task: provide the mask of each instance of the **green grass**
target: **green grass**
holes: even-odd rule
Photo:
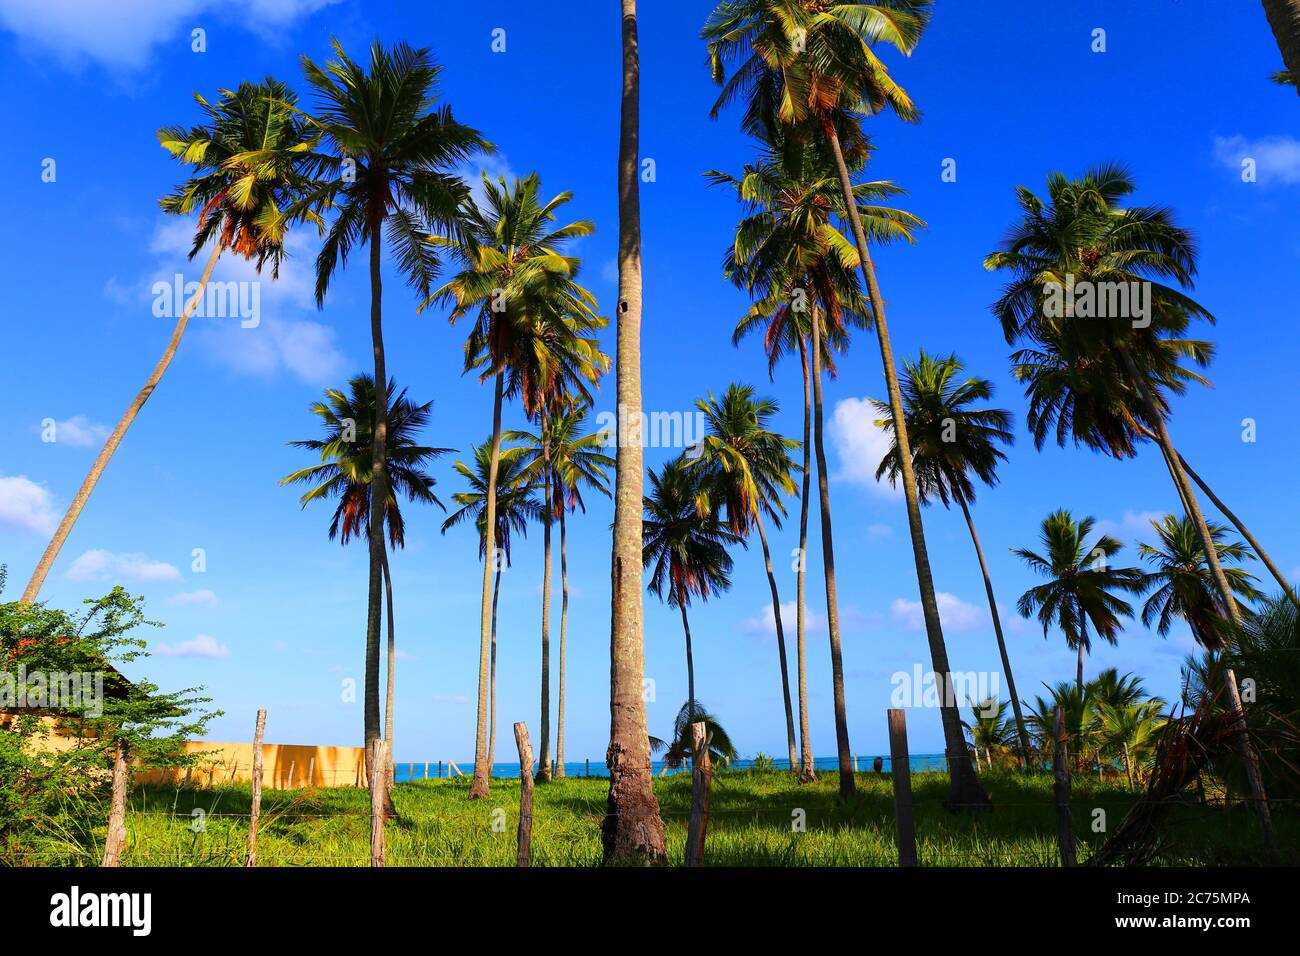
[[[888,777],[859,773],[857,798],[845,804],[838,799],[834,775],[824,775],[813,785],[799,786],[781,771],[721,773],[714,782],[706,850],[707,864],[745,866],[895,866],[892,786]],[[1024,776],[1008,771],[982,775],[996,808],[980,815],[952,814],[943,808],[948,778],[929,772],[912,777],[919,853],[923,865],[997,866],[1058,865],[1050,776]],[[388,863],[392,866],[513,866],[520,781],[495,779],[489,799],[469,801],[467,778],[398,784],[393,793],[399,817],[387,827]],[[126,866],[239,866],[244,858],[250,795],[247,784],[208,789],[138,788],[131,795]],[[259,864],[267,866],[343,866],[368,864],[368,795],[359,788],[265,791],[258,846]],[[535,788],[533,863],[544,866],[592,866],[600,861],[599,825],[606,806],[607,781],[599,778],[565,778]],[[1164,864],[1210,865],[1257,862],[1258,833],[1248,808],[1179,806],[1168,819]],[[104,808],[81,807],[40,839],[38,862],[53,865],[95,865],[102,848]],[[1095,809],[1104,809],[1107,829],[1116,828],[1136,796],[1118,783],[1079,775],[1074,781],[1073,812],[1081,862],[1106,836],[1092,830]],[[655,786],[665,821],[670,862],[682,861],[690,799],[689,775],[656,778]],[[1280,839],[1291,861],[1299,860],[1300,822],[1292,811],[1275,815]],[[204,832],[193,832],[194,808],[206,813]],[[805,832],[793,832],[795,810],[805,812]]]

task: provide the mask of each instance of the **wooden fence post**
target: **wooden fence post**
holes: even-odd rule
[[[256,716],[255,729],[252,752],[251,791],[251,805],[248,838],[246,867],[256,867],[256,842],[260,817],[263,775],[263,742],[267,710],[259,709]]]
[[[590,778],[590,763],[589,758],[585,758],[585,776]]]
[[[424,768],[423,779],[427,781],[429,778],[429,762],[425,760],[424,764]]]
[[[1058,840],[1062,866],[1071,867],[1076,865],[1075,840],[1072,827],[1072,811],[1070,802],[1071,786],[1068,762],[1068,748],[1062,707],[1057,706],[1054,711],[1053,732],[1055,744],[1054,753],[1054,786],[1058,826]]]
[[[110,811],[102,867],[119,867],[126,840],[125,816],[126,812],[126,796],[128,772],[127,767],[127,742],[119,737],[116,741],[112,780],[112,790]]]
[[[694,722],[692,726],[693,754],[693,774],[691,807],[685,855],[685,865],[689,867],[701,866],[703,862],[709,810],[710,784],[710,760],[709,747],[712,736],[706,734],[705,722]]]
[[[900,867],[916,867],[918,863],[910,778],[910,758],[908,748],[905,711],[901,709],[888,709],[887,718],[896,823],[896,842],[898,850]]]
[[[374,737],[368,744],[368,764],[372,770],[369,775],[370,779],[371,815],[370,850],[370,866],[375,867],[384,867],[386,862],[384,822],[385,818],[385,792],[386,741]]]
[[[513,726],[519,757],[521,780],[520,802],[517,835],[517,853],[516,866],[529,868],[531,860],[531,839],[534,787],[533,775],[534,771],[534,760],[526,724],[526,722],[515,722]]]

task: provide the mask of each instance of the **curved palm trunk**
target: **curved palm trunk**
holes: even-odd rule
[[[543,470],[545,485],[545,514],[543,522],[544,557],[542,603],[541,642],[541,709],[539,729],[539,742],[535,778],[536,782],[548,782],[551,777],[549,742],[550,724],[550,614],[551,570],[552,487],[549,464]],[[544,446],[547,439],[543,436]]]
[[[33,603],[53,564],[112,456],[141,409],[159,383],[175,355],[194,309],[202,301],[213,270],[224,248],[218,241],[209,257],[200,278],[197,291],[185,305],[162,354],[143,386],[121,417],[102,448],[37,564],[21,598],[22,603]]]
[[[393,727],[395,672],[395,629],[393,607],[393,593],[387,548],[384,548],[382,568],[385,591],[387,631],[387,677],[385,701],[384,738],[387,743],[385,750],[388,764],[385,770],[385,797],[384,806],[386,817],[391,818],[396,815],[395,807],[392,797],[392,788],[395,782],[393,747]]]
[[[567,583],[566,530],[565,509],[562,505],[559,516],[560,534],[560,559],[562,598],[560,630],[558,688],[556,734],[556,762],[555,777],[565,777],[564,764],[565,758],[564,743],[565,673],[567,628],[567,615],[569,596]]]
[[[1149,418],[1153,421],[1157,440],[1165,456],[1167,466],[1200,537],[1207,564],[1219,593],[1223,610],[1235,626],[1241,623],[1239,607],[1220,563],[1217,550],[1205,519],[1181,465],[1181,459],[1173,443],[1163,415],[1157,406],[1147,382],[1127,350],[1120,353],[1132,384],[1136,387]],[[1259,768],[1257,755],[1249,737],[1235,673],[1231,667],[1224,667],[1224,677],[1230,712],[1235,717],[1237,742],[1252,795],[1252,801],[1265,846],[1272,853],[1277,852],[1269,805]]]
[[[640,374],[641,273],[639,187],[639,62],[635,0],[621,0],[622,84],[618,173],[619,209],[619,301],[617,309],[616,390],[619,409],[611,572],[611,726],[607,760],[610,776],[607,812],[602,823],[603,864],[662,863],[665,858],[664,826],[653,790],[644,691],[644,649],[642,607],[642,574],[643,458],[639,423],[642,410]]]
[[[951,786],[949,804],[950,808],[981,809],[991,805],[971,763],[956,704],[925,539],[903,408],[884,306],[854,196],[850,176],[833,121],[827,118],[823,125],[835,159],[848,217],[852,227],[862,272],[871,301],[889,398],[907,509],[908,522],[933,670],[943,683],[940,711],[950,772]]]
[[[496,717],[496,669],[497,647],[497,613],[501,575],[501,568],[497,567],[494,576],[492,607],[489,691],[490,703],[488,756],[488,766],[490,774],[495,764]]]
[[[485,559],[481,607],[479,672],[475,754],[475,767],[469,795],[471,800],[489,795],[491,767],[488,761],[489,699],[491,690],[492,622],[492,595],[493,573],[496,562],[496,537],[493,532],[484,535]],[[501,443],[501,423],[503,388],[503,375],[499,371],[494,378],[494,386],[492,440],[484,505],[485,511],[484,529],[495,529],[497,485]]]
[[[762,548],[764,562],[773,604],[773,613],[777,640],[787,737],[789,766],[792,773],[798,773],[798,762],[792,705],[791,700],[786,649],[777,584],[774,575],[769,548],[762,522],[761,515],[756,515],[756,523]]]
[[[840,796],[845,799],[855,793],[855,783],[848,733],[844,689],[844,681],[838,615],[832,529],[827,469],[823,438],[823,411],[821,382],[819,310],[815,305],[811,312],[812,331],[811,338],[813,399],[814,403],[814,442],[817,461],[823,564],[832,673],[833,704],[835,717]]]
[[[811,417],[812,405],[807,354],[803,338],[799,336],[800,362],[804,398],[802,474],[797,577],[797,689],[799,713],[801,750],[800,755],[800,782],[812,782],[815,778],[815,762],[810,741],[806,666],[806,623],[805,600],[807,532],[810,498],[811,464]]]
[[[372,471],[368,534],[369,544],[369,577],[366,640],[364,731],[368,755],[371,741],[381,737],[379,691],[381,604],[382,600],[384,547],[384,503],[386,499],[386,452],[388,400],[385,355],[382,331],[381,230],[382,221],[376,216],[370,235],[371,331],[376,395],[371,467]],[[368,774],[372,789],[386,774],[383,768],[368,767]]]
[[[684,632],[688,681],[688,700],[693,710],[696,703],[693,662],[692,643],[692,638],[685,604],[679,601],[678,604],[681,614]]]
[[[968,505],[960,493],[956,497],[965,518],[977,556],[982,574],[1002,664],[1006,677],[1021,748],[1021,766],[1029,766],[1030,742],[1015,684],[990,575]]]
[[[1300,0],[1262,0],[1265,12],[1286,68],[1296,78],[1300,78]]]

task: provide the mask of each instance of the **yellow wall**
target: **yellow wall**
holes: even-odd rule
[[[302,745],[263,744],[263,786],[272,789],[288,789],[307,786],[327,787],[365,785],[364,748]],[[186,753],[203,755],[189,772],[192,786],[250,781],[253,757],[251,743],[235,743],[191,741],[185,743]],[[136,782],[175,783],[184,782],[187,771],[183,769],[136,772]]]

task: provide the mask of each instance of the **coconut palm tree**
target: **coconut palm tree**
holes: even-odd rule
[[[269,77],[260,84],[243,83],[234,91],[222,90],[215,103],[193,94],[204,119],[195,127],[166,126],[156,133],[161,145],[193,174],[174,191],[159,201],[164,213],[184,216],[198,211],[189,259],[207,249],[208,257],[194,292],[184,304],[160,359],[109,435],[36,566],[20,600],[33,603],[66,540],[123,437],[160,382],[177,351],[192,315],[204,300],[208,283],[219,258],[228,251],[254,263],[258,273],[269,263],[273,280],[278,277],[287,229],[297,220],[320,221],[312,205],[298,205],[313,189],[311,165],[315,136],[294,110],[295,95],[283,84]]]
[[[372,508],[373,470],[373,447],[379,403],[373,378],[363,373],[349,380],[349,392],[328,388],[325,401],[314,403],[309,409],[323,424],[327,438],[295,441],[289,444],[320,453],[320,463],[294,472],[280,480],[281,485],[304,484],[313,486],[299,498],[303,507],[316,500],[338,499],[328,531],[330,539],[346,544],[354,537],[368,536],[372,516],[377,513],[388,533],[388,547],[400,548],[405,546],[405,524],[398,500],[399,493],[410,501],[443,506],[432,490],[436,482],[424,469],[451,449],[417,445],[417,433],[429,424],[433,402],[417,405],[389,379],[385,419],[388,423],[388,440],[385,446],[385,496],[378,509]],[[391,578],[386,547],[380,563],[384,578],[387,618],[387,680],[383,738],[389,742],[390,762],[392,753],[395,668],[395,634]]]
[[[1004,754],[1014,749],[1017,742],[1017,731],[1005,717],[1009,702],[990,697],[978,702],[971,702],[971,722],[962,721],[969,735],[970,743],[978,764],[980,749],[984,751],[986,761],[992,768],[995,753]]]
[[[1168,426],[1169,395],[1182,395],[1188,383],[1206,381],[1182,362],[1208,366],[1214,351],[1209,343],[1182,338],[1192,319],[1214,320],[1212,314],[1188,295],[1198,266],[1195,238],[1163,207],[1123,207],[1119,204],[1137,188],[1129,172],[1117,164],[1102,164],[1073,180],[1060,173],[1049,174],[1047,201],[1019,186],[1018,199],[1024,215],[998,251],[985,258],[986,269],[1010,271],[1012,277],[994,307],[1008,342],[1026,341],[1029,345],[1015,354],[1017,378],[1026,382],[1031,407],[1027,420],[1040,446],[1053,426],[1060,445],[1068,438],[1118,458],[1133,456],[1146,435],[1154,436],[1185,511],[1199,534],[1221,608],[1234,625],[1241,624],[1236,600]],[[1235,673],[1225,667],[1224,682],[1231,709],[1239,717],[1237,739],[1248,775],[1257,817],[1267,848],[1275,845],[1267,801],[1245,725]]]
[[[555,395],[568,392],[590,401],[589,387],[609,366],[592,333],[607,324],[597,313],[595,296],[576,282],[581,261],[562,252],[567,241],[594,233],[593,223],[583,219],[556,228],[556,212],[573,198],[564,191],[545,203],[540,200],[541,179],[534,173],[508,184],[503,177],[495,182],[483,175],[483,203],[467,197],[461,206],[465,234],[434,236],[432,242],[453,252],[460,267],[455,276],[432,294],[421,307],[440,302],[451,304],[450,322],[472,314],[473,320],[465,348],[465,371],[478,370],[480,382],[493,382],[492,444],[488,488],[488,525],[494,522],[496,474],[502,436],[502,400],[519,396],[527,416],[539,415]],[[475,765],[470,797],[475,799],[488,794],[490,768],[486,765],[488,724],[487,704],[490,663],[490,612],[494,543],[488,539],[481,606],[479,696]],[[547,762],[549,728],[543,728],[539,762]],[[548,606],[542,629],[550,627]]]
[[[607,757],[610,779],[607,808],[602,825],[603,864],[660,863],[665,859],[664,826],[653,791],[644,692],[644,640],[640,572],[642,564],[643,454],[641,433],[640,332],[642,309],[642,283],[639,187],[639,129],[640,63],[635,0],[620,0],[622,73],[617,184],[619,201],[617,344],[617,449],[611,571],[611,731]]]
[[[321,175],[329,181],[310,199],[336,211],[315,263],[315,296],[321,307],[334,276],[358,245],[369,246],[370,326],[375,382],[388,381],[384,344],[381,271],[385,235],[403,280],[427,297],[440,264],[434,248],[424,240],[431,228],[456,226],[459,204],[469,189],[451,170],[479,151],[492,148],[476,130],[456,122],[448,105],[437,105],[438,67],[427,49],[414,49],[402,42],[389,49],[373,42],[366,65],[351,60],[336,39],[332,45],[334,59],[322,67],[303,55],[302,68],[316,99],[316,113],[310,120],[335,153],[321,164]],[[379,737],[378,679],[380,602],[383,550],[378,510],[370,518],[370,573],[366,636],[365,741]],[[372,469],[375,483],[384,484],[388,427],[382,403],[375,423]],[[382,499],[375,495],[370,506],[379,509]]]
[[[777,530],[787,511],[781,497],[795,491],[792,473],[796,467],[788,452],[799,445],[772,430],[769,424],[780,408],[775,400],[756,397],[752,387],[733,382],[718,401],[712,394],[695,402],[705,419],[705,431],[698,458],[691,464],[703,470],[700,480],[712,510],[724,509],[729,530],[744,539],[757,530],[771,595],[786,724],[790,772],[798,773],[798,759],[780,598],[763,521],[764,514]]]
[[[1098,702],[1095,709],[1095,737],[1102,751],[1121,756],[1129,788],[1135,787],[1138,778],[1137,767],[1154,749],[1160,731],[1166,721],[1164,714],[1165,702],[1157,698],[1123,706]]]
[[[783,125],[801,139],[819,135],[836,167],[877,334],[892,417],[902,450],[900,468],[922,608],[933,667],[945,686],[940,709],[951,778],[950,806],[976,809],[989,805],[970,762],[951,685],[950,671],[905,430],[903,408],[885,308],[868,245],[868,239],[854,199],[850,157],[866,150],[860,119],[888,109],[907,122],[920,116],[907,92],[895,82],[874,49],[880,41],[910,56],[929,21],[931,0],[882,0],[878,3],[829,5],[788,0],[730,0],[717,6],[703,29],[714,77],[723,87],[713,109],[714,116],[730,101],[745,100],[744,128],[757,135],[771,137],[774,129]],[[841,762],[841,793],[853,791],[852,774]],[[823,537],[829,523],[823,513]],[[728,80],[728,66],[736,66]]]
[[[1275,79],[1295,85],[1296,78],[1300,78],[1300,0],[1262,0],[1265,12],[1286,68],[1283,72],[1275,75]]]
[[[662,753],[665,769],[676,769],[693,759],[695,751],[692,724],[699,722],[704,723],[711,764],[725,766],[737,758],[737,751],[727,732],[714,716],[696,703],[688,701],[681,708],[675,718],[672,737],[668,740],[650,737],[651,752]]]
[[[688,704],[696,704],[692,641],[687,610],[693,597],[703,601],[729,589],[733,561],[728,551],[729,546],[743,543],[743,538],[729,528],[706,502],[707,488],[699,481],[700,473],[689,467],[684,455],[664,464],[657,473],[653,468],[649,473],[651,491],[645,498],[643,565],[651,571],[649,589],[670,607],[679,609],[684,629],[688,683]]]
[[[1041,756],[1050,762],[1054,753],[1055,739],[1054,712],[1059,707],[1063,713],[1063,726],[1067,739],[1068,749],[1076,764],[1082,763],[1082,755],[1092,746],[1093,714],[1086,695],[1086,687],[1080,688],[1075,682],[1061,681],[1053,685],[1045,685],[1049,693],[1047,699],[1037,695],[1027,711],[1027,724]]]
[[[1077,651],[1076,687],[1081,697],[1084,689],[1083,673],[1084,656],[1090,649],[1093,634],[1114,645],[1122,628],[1122,618],[1132,617],[1133,609],[1117,592],[1140,593],[1144,575],[1137,569],[1111,567],[1110,561],[1124,546],[1114,538],[1104,534],[1089,542],[1096,521],[1090,516],[1076,521],[1068,510],[1060,509],[1043,520],[1041,528],[1042,554],[1022,548],[1011,552],[1023,559],[1030,568],[1049,578],[1045,583],[1027,590],[1017,602],[1017,610],[1025,619],[1035,615],[1043,627],[1044,638],[1054,624],[1064,634],[1068,647]]]
[[[535,497],[536,485],[528,481],[525,475],[526,462],[522,448],[504,448],[499,455],[496,498],[494,547],[496,556],[491,611],[491,646],[490,653],[488,766],[495,765],[497,622],[500,582],[503,569],[511,565],[513,533],[517,532],[526,536],[529,521],[541,520],[544,510]],[[443,522],[442,534],[452,527],[472,520],[478,532],[480,559],[486,555],[486,504],[491,444],[490,440],[475,447],[473,468],[458,460],[454,466],[471,490],[454,493],[452,500],[461,507]]]
[[[1007,457],[998,445],[1012,445],[1011,414],[1002,408],[972,407],[993,397],[992,382],[976,377],[960,378],[964,368],[955,355],[935,359],[922,350],[914,363],[906,360],[901,384],[917,491],[923,505],[937,499],[947,507],[954,499],[962,511],[978,558],[1024,761],[1028,759],[1029,740],[1016,688],[990,575],[970,511],[975,492],[972,476],[990,488],[998,482],[997,468]],[[898,443],[894,439],[892,417],[883,417],[875,423],[891,437],[891,444],[877,470],[877,480],[886,477],[896,486],[900,472]],[[888,403],[872,400],[881,416],[889,415]]]
[[[555,768],[555,776],[564,776],[564,741],[565,673],[569,594],[567,574],[567,547],[566,514],[581,508],[585,512],[582,489],[592,489],[608,497],[610,492],[606,470],[615,466],[615,460],[601,451],[613,437],[603,432],[584,434],[589,406],[565,400],[556,402],[542,414],[538,433],[512,431],[505,433],[506,440],[519,443],[527,456],[526,474],[530,480],[543,484],[545,500],[541,518],[544,528],[544,565],[543,616],[545,621],[549,607],[550,529],[553,520],[559,523],[562,602],[561,610]],[[538,780],[549,779],[549,770],[544,755],[549,723],[549,630],[543,625],[542,689],[542,720],[543,758],[539,758]]]

